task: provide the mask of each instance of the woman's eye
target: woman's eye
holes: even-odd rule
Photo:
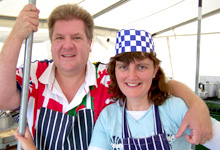
[[[123,70],[126,69],[126,66],[120,66],[119,68]]]

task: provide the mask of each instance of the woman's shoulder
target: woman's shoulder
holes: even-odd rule
[[[164,103],[162,106],[167,106],[167,105],[172,106],[176,106],[179,107],[177,106],[183,107],[181,106],[186,106],[186,105],[183,99],[179,98],[180,97],[170,96]]]
[[[111,117],[115,115],[118,111],[121,111],[122,107],[121,108],[118,102],[114,102],[116,103],[113,103],[105,107],[100,114],[100,116],[104,117],[108,116],[106,117]]]
[[[102,111],[108,112],[112,112],[110,111],[121,109],[120,105],[119,104],[117,100],[116,102],[115,102],[111,104],[110,104],[103,109]]]
[[[173,97],[168,98],[160,107],[159,105],[159,109],[161,113],[159,114],[166,118],[170,118],[171,120],[177,122],[175,123],[181,124],[183,118],[188,110],[188,108],[184,101],[180,98],[176,97],[171,96]]]
[[[172,116],[181,116],[185,115],[186,111],[187,113],[188,108],[186,104],[183,99],[176,97],[172,96],[166,100],[160,107],[159,105],[159,109],[164,112],[166,112],[166,114],[168,114]]]

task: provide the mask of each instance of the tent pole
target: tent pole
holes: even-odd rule
[[[198,9],[198,24],[197,39],[197,49],[196,64],[196,72],[195,87],[195,92],[198,96],[198,88],[199,76],[200,60],[200,43],[201,31],[201,27],[202,11],[202,0],[199,0]]]
[[[198,87],[199,75],[200,59],[200,43],[201,31],[201,27],[202,11],[202,0],[199,0],[198,3],[198,23],[197,38],[197,46],[196,61],[196,69],[195,84],[195,92],[198,96]],[[192,149],[195,150],[196,150],[196,146],[194,145],[192,145]]]
[[[169,57],[171,68],[172,75],[172,79],[174,79],[173,66],[172,59],[170,46],[169,37],[166,37],[167,41],[168,49]]]
[[[25,43],[25,52],[24,61],[23,78],[22,85],[21,102],[20,112],[19,123],[19,133],[23,135],[24,136],[25,131],[26,127],[26,123],[27,105],[29,90],[29,85],[30,71],[31,57],[32,51],[33,35],[33,31],[26,40]],[[22,150],[21,144],[19,140],[17,143],[17,148],[18,150]],[[29,0],[29,4],[33,4],[36,5],[36,0]]]

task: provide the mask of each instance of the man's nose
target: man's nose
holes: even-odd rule
[[[73,47],[73,43],[71,39],[70,38],[66,38],[64,41],[63,46],[65,49],[68,49]]]

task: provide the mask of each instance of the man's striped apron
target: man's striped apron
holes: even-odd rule
[[[123,130],[122,134],[123,142],[123,150],[170,150],[171,148],[167,140],[165,132],[161,123],[159,113],[158,106],[153,105],[154,119],[155,135],[150,137],[144,138],[132,138],[132,136],[129,127],[127,123],[126,116],[126,102],[125,102],[123,108]]]
[[[46,108],[41,107],[40,111],[38,123],[34,140],[36,146],[38,150],[87,150],[91,137],[94,125],[94,112],[91,108],[91,100],[90,93],[88,93],[87,100],[87,107],[88,108],[79,110],[76,116],[72,116],[59,112]]]

